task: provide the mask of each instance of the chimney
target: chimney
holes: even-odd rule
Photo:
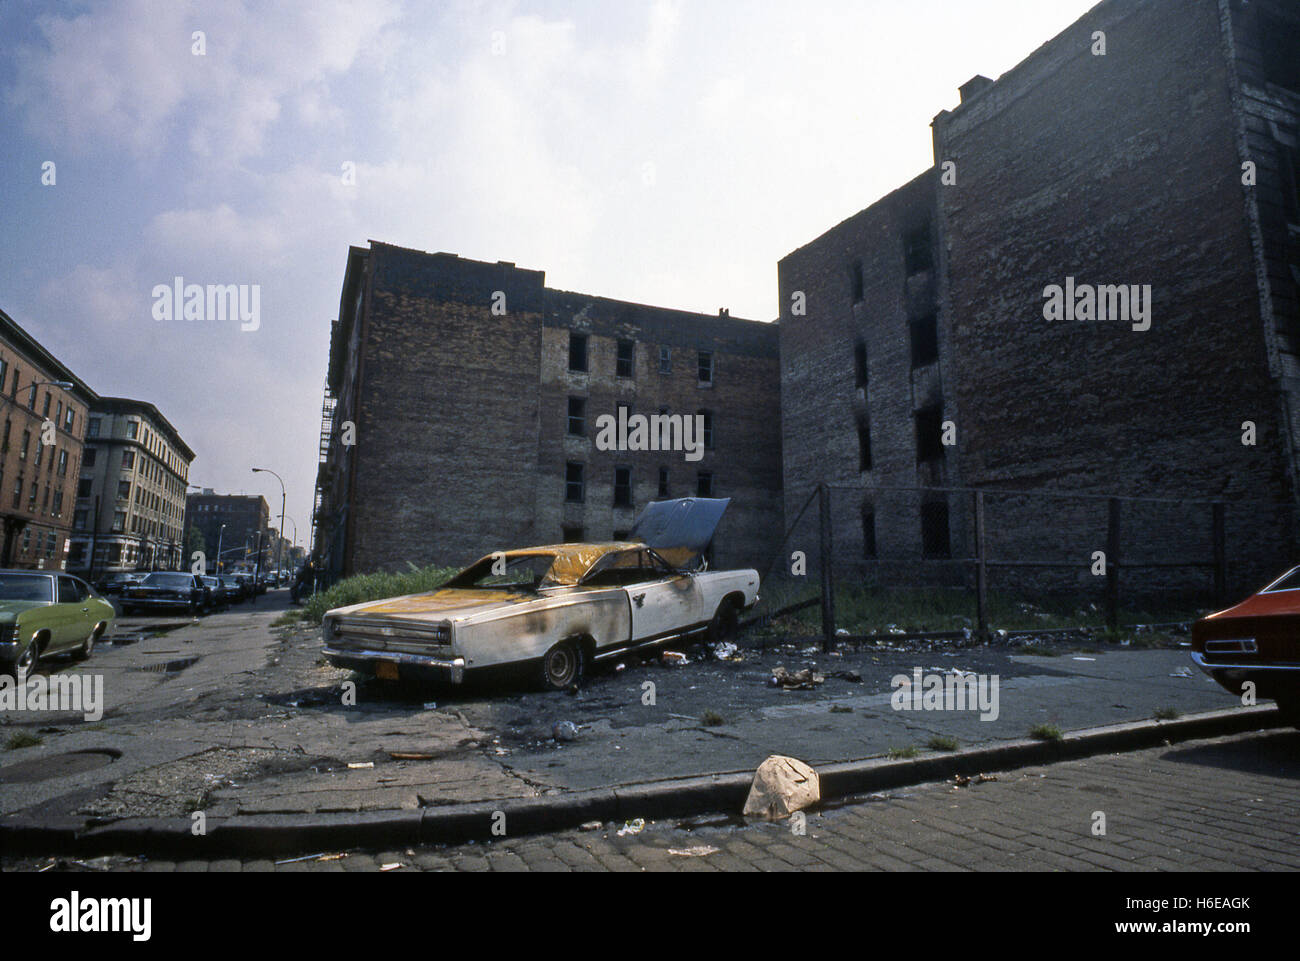
[[[972,99],[995,82],[989,78],[981,75],[976,75],[959,88],[961,100],[963,104]]]
[[[719,311],[719,318],[729,318],[730,316],[728,308],[721,308]]]

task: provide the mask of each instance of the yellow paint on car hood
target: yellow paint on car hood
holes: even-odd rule
[[[375,614],[423,614],[438,613],[456,609],[465,609],[505,603],[525,603],[533,598],[515,592],[466,589],[443,589],[432,593],[385,600],[362,608],[356,613]]]

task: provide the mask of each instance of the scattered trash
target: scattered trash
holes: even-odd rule
[[[1170,677],[1185,678],[1192,678],[1196,676],[1192,671],[1186,668],[1183,668],[1178,671],[1174,672],[1169,675]]]
[[[978,784],[998,781],[998,777],[981,773],[974,778],[963,775],[955,775],[954,780],[957,787],[966,787],[973,783]]]
[[[832,672],[827,676],[853,683],[862,683],[862,677],[858,672],[850,670],[841,670]]]
[[[423,706],[423,710],[437,710],[437,702],[426,702]]]
[[[1072,658],[1074,661],[1095,662],[1097,658],[1080,656],[1076,656]]]
[[[672,848],[668,849],[668,854],[673,856],[690,857],[702,857],[717,853],[720,849],[714,846],[708,845],[698,845],[682,849]]]
[[[841,628],[836,630],[836,636],[850,636],[850,632],[845,628]]]
[[[756,772],[743,812],[746,817],[760,817],[769,820],[783,820],[794,812],[818,803],[820,796],[819,778],[815,770],[804,762],[786,756],[771,756],[760,765]]]
[[[331,854],[320,853],[311,855],[276,861],[276,865],[282,865],[312,861],[319,862],[329,862],[341,860],[348,857],[348,853],[341,853]]]
[[[603,822],[597,821],[584,822],[580,827],[580,831],[587,832],[593,832],[601,829]]]
[[[348,769],[354,770],[374,769],[374,762],[357,762],[348,764]]]
[[[615,668],[615,673],[621,673],[626,670],[626,664],[622,663],[618,663]]]
[[[406,866],[400,862],[391,863],[382,865],[380,869],[381,872],[389,872],[400,869]]]
[[[806,669],[793,673],[789,672],[782,666],[776,666],[773,671],[768,681],[768,686],[792,690],[801,690],[812,689],[824,683],[825,676],[810,669]]]
[[[737,645],[731,642],[722,642],[712,648],[714,657],[720,660],[742,660],[739,656],[739,649]]]
[[[553,727],[553,737],[558,742],[571,742],[577,740],[579,733],[579,726],[570,721],[562,721],[556,723]]]
[[[835,714],[844,714],[853,713],[853,708],[848,706],[832,705],[830,709],[830,713]]]
[[[661,656],[662,662],[665,666],[683,666],[690,663],[685,654],[674,651],[664,651]]]
[[[642,832],[645,827],[645,819],[638,818],[627,822],[617,833],[617,836],[621,837],[629,835],[636,835]]]
[[[432,754],[420,753],[396,752],[388,752],[390,757],[394,760],[405,761],[429,761],[434,760],[436,756]]]

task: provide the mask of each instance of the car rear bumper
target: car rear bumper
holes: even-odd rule
[[[342,649],[325,646],[323,655],[332,665],[372,675],[380,674],[380,664],[387,664],[397,668],[401,677],[432,678],[449,681],[453,684],[463,683],[466,669],[465,659],[461,657],[447,658],[424,655],[364,649]]]
[[[1284,695],[1300,693],[1300,663],[1263,663],[1253,664],[1220,660],[1214,656],[1192,651],[1190,657],[1199,668],[1227,690],[1235,694],[1242,694],[1242,683],[1253,682],[1258,695],[1266,698],[1273,697],[1280,693]]]

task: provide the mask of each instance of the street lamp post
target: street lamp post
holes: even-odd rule
[[[254,467],[251,472],[258,473],[271,473],[279,482],[282,489],[282,509],[280,515],[280,525],[279,536],[277,540],[276,565],[277,572],[280,570],[281,560],[280,556],[282,548],[284,522],[286,501],[285,492],[285,486],[283,481],[277,473],[268,469]]]

